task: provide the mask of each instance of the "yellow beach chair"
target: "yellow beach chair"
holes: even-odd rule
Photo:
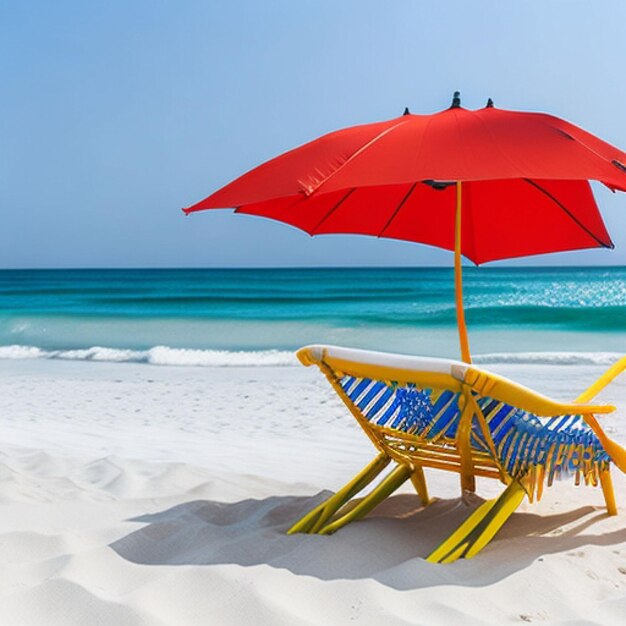
[[[610,462],[626,473],[626,451],[604,433],[594,415],[614,412],[613,406],[587,404],[626,367],[626,358],[619,361],[573,403],[565,404],[550,399],[523,386],[472,365],[452,360],[405,356],[329,346],[316,345],[303,348],[297,354],[303,365],[317,365],[378,450],[376,458],[339,491],[300,519],[288,532],[330,534],[365,515],[410,479],[423,503],[430,502],[423,468],[433,468],[459,473],[462,491],[475,491],[475,476],[499,479],[506,487],[498,498],[484,503],[448,538],[426,558],[429,562],[448,563],[462,557],[471,558],[485,547],[526,496],[531,501],[541,499],[544,485],[551,486],[554,480],[571,476],[575,482],[593,486],[601,485],[609,515],[617,514],[610,472]],[[391,461],[395,467],[370,494],[355,502],[349,501],[376,478]]]

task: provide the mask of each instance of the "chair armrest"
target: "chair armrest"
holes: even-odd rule
[[[487,371],[471,367],[465,373],[464,382],[480,395],[488,396],[541,417],[553,417],[563,415],[575,415],[606,414],[614,411],[615,407],[611,405],[593,405],[582,402],[577,402],[569,404],[557,401],[534,391],[529,388]]]
[[[577,402],[587,402],[592,399],[603,389],[615,379],[619,375],[626,370],[626,357],[624,357],[612,366],[595,382],[584,392],[577,398]]]

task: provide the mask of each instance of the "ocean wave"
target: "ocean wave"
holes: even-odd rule
[[[478,355],[471,357],[474,364],[527,364],[550,365],[611,365],[624,356],[618,353],[606,352],[521,352],[519,353],[495,353]]]
[[[156,346],[147,350],[139,350],[112,348],[96,346],[84,349],[46,350],[35,346],[17,345],[0,346],[0,359],[40,359],[147,364],[161,366],[239,367],[294,366],[298,364],[295,352],[275,349],[243,351],[174,348],[165,346]],[[518,353],[488,353],[473,356],[473,363],[481,365],[497,364],[576,365],[611,365],[623,356],[619,353],[607,352],[520,352]]]
[[[147,350],[116,349],[96,346],[85,349],[55,350],[44,350],[34,346],[10,345],[0,347],[0,359],[40,359],[148,364],[166,366],[236,367],[279,366],[292,366],[298,364],[294,352],[275,350],[240,351],[189,349],[173,348],[165,346],[156,346]]]

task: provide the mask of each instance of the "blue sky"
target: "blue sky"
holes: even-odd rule
[[[626,82],[624,78],[626,2],[558,0],[548,2],[492,1],[307,1],[219,2],[195,1],[23,2],[7,0],[0,5],[0,211],[0,267],[106,267],[449,264],[450,254],[420,245],[355,237],[310,237],[287,226],[223,211],[184,217],[180,211],[259,162],[321,134],[344,126],[396,117],[408,105],[413,112],[432,112],[448,106],[452,91],[461,89],[465,107],[481,107],[490,96],[503,108],[549,111],[582,126],[624,149],[626,145]],[[626,196],[598,188],[596,196],[618,249],[614,251],[587,251],[541,257],[524,262],[538,264],[626,264]]]

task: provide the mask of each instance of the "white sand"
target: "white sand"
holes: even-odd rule
[[[603,513],[601,490],[560,483],[547,491],[541,504],[524,504],[488,548],[474,559],[444,566],[426,564],[422,559],[473,509],[459,500],[457,477],[440,472],[428,472],[430,491],[441,499],[425,509],[407,487],[366,518],[329,537],[284,534],[287,527],[323,496],[322,489],[336,489],[372,458],[374,450],[316,370],[300,368],[178,368],[125,364],[43,361],[0,361],[0,624],[112,624],[444,624],[505,623],[623,624],[626,613],[626,528],[623,515],[610,519]],[[495,369],[564,399],[571,397],[603,370],[599,367],[498,365]],[[604,419],[613,437],[626,444],[626,411]],[[626,408],[626,380],[622,380],[603,397]],[[626,504],[626,478],[615,473],[619,504]],[[479,493],[490,498],[501,489],[495,482],[480,482]]]

